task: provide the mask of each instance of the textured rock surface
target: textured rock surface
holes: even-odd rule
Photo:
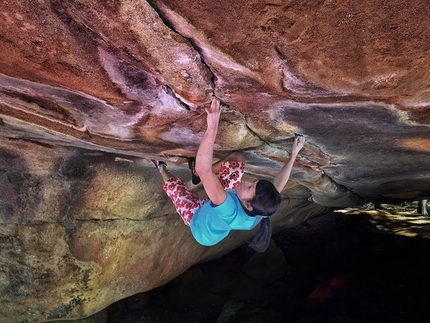
[[[183,156],[194,156],[205,127],[204,108],[214,92],[223,102],[223,112],[217,144],[217,157],[236,149],[246,150],[251,176],[273,176],[287,158],[294,132],[303,133],[308,141],[293,170],[294,179],[285,192],[290,197],[273,219],[275,230],[291,226],[331,209],[359,205],[366,201],[379,202],[423,199],[430,197],[430,28],[427,23],[430,9],[425,0],[399,1],[270,1],[154,1],[25,0],[2,2],[0,25],[0,305],[3,322],[29,322],[86,317],[117,300],[158,286],[180,274],[193,264],[224,254],[250,237],[250,233],[236,232],[215,248],[203,248],[195,243],[161,190],[161,180],[147,159],[156,158],[184,162]],[[183,177],[190,178],[185,164],[170,164],[171,168]]]

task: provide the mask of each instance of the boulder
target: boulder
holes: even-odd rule
[[[161,189],[162,181],[150,159],[166,160],[171,170],[186,181],[191,180],[186,159],[195,155],[206,126],[204,109],[215,94],[222,102],[222,115],[215,150],[215,160],[234,150],[243,150],[248,161],[246,174],[251,178],[274,177],[288,157],[295,132],[305,135],[306,144],[295,164],[291,180],[284,191],[281,209],[272,217],[274,233],[335,209],[367,204],[424,200],[430,198],[430,97],[428,5],[425,0],[375,2],[297,0],[264,2],[256,0],[239,1],[139,0],[104,1],[98,0],[11,0],[2,4],[0,27],[0,320],[12,323],[82,319],[94,314],[118,300],[153,289],[177,277],[195,264],[224,255],[248,240],[254,232],[233,232],[218,245],[208,248],[197,244]],[[198,194],[204,193],[200,185],[192,188]]]

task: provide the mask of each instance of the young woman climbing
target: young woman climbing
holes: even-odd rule
[[[240,152],[235,152],[212,165],[214,146],[221,112],[219,99],[214,96],[210,108],[206,108],[207,118],[207,128],[198,150],[195,163],[195,172],[200,179],[208,196],[208,199],[202,199],[193,194],[186,186],[184,182],[174,176],[168,171],[166,163],[159,161],[153,161],[160,172],[164,181],[163,189],[174,203],[177,211],[186,225],[190,227],[193,236],[201,245],[210,246],[217,244],[228,235],[231,230],[250,230],[260,223],[260,227],[249,244],[253,248],[259,252],[265,251],[269,245],[272,232],[269,217],[278,210],[281,200],[280,194],[288,180],[295,160],[305,141],[302,136],[297,136],[294,141],[290,157],[275,179],[273,184],[267,180],[261,180],[250,182],[241,180],[244,173],[245,161],[244,155]]]

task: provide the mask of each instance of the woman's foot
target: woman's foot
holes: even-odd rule
[[[167,169],[167,165],[164,161],[152,160],[152,161],[154,164],[156,169],[158,169],[161,173],[161,170],[164,168],[162,167],[166,167]]]
[[[200,181],[200,177],[197,174],[195,168],[195,158],[190,158],[188,164],[192,174],[192,183],[195,185],[199,184],[201,180]]]

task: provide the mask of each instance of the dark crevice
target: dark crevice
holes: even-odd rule
[[[144,221],[151,220],[151,218],[140,219],[122,218],[95,218],[85,219],[75,218],[74,220],[78,222],[108,222],[125,221],[140,222]]]
[[[46,143],[41,142],[33,139],[30,139],[22,137],[20,138],[9,138],[9,141],[22,141],[31,143],[45,148],[54,148],[54,145],[53,145]]]
[[[165,93],[174,98],[181,107],[188,111],[190,111],[191,110],[189,106],[182,101],[177,97],[172,89],[166,84],[165,83],[162,87]]]
[[[291,136],[287,138],[279,140],[276,140],[272,142],[270,142],[263,138],[255,131],[249,126],[247,119],[247,115],[245,114],[244,113],[245,123],[245,124],[247,128],[252,134],[258,138],[268,146],[275,149],[280,149],[284,151],[285,151],[285,148],[281,148],[276,145],[276,143],[281,142],[285,143],[286,142],[293,142],[295,137],[293,136]],[[322,153],[320,149],[320,153]]]
[[[212,77],[211,81],[212,83],[212,87],[214,90],[214,94],[215,92],[215,81],[216,77],[214,73],[212,71],[207,63],[205,62],[203,57],[201,48],[197,45],[193,38],[189,38],[184,36],[179,32],[175,29],[173,25],[169,20],[164,14],[162,10],[158,7],[156,1],[152,0],[148,0],[148,3],[159,16],[160,20],[169,28],[174,32],[179,35],[188,42],[191,47],[198,53],[201,61],[204,66],[211,72]]]
[[[336,186],[352,195],[350,196],[356,198],[358,204],[359,201],[360,201],[361,204],[360,205],[362,205],[366,203],[366,200],[349,189],[345,186],[337,182],[323,170],[322,169],[322,174],[326,176],[331,181],[336,184]],[[357,206],[359,205],[354,203],[350,206]],[[353,200],[355,199],[351,198],[351,201],[355,201]]]
[[[56,224],[61,226],[65,228],[73,227],[76,226],[72,223],[77,223],[82,222],[80,223],[91,222],[95,223],[110,222],[117,222],[121,221],[138,222],[142,222],[152,220],[156,217],[152,218],[139,219],[123,218],[105,218],[101,219],[93,218],[84,219],[80,218],[69,219],[66,221],[60,220],[62,221],[46,221],[42,220],[31,222],[31,226],[39,225],[52,224]],[[158,219],[160,217],[158,216],[157,216]]]
[[[261,136],[250,127],[248,123],[247,116],[248,115],[244,114],[245,124],[246,128],[255,136],[260,140],[266,144],[270,146],[271,146],[270,142],[269,142],[261,137]]]

